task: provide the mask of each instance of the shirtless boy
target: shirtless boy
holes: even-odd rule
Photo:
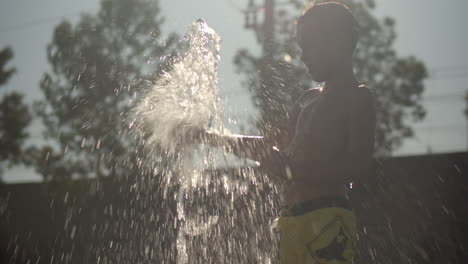
[[[369,89],[357,81],[353,71],[352,56],[357,43],[356,23],[350,11],[339,3],[328,2],[310,7],[299,19],[297,25],[297,41],[302,51],[301,57],[314,81],[324,83],[324,87],[307,90],[291,108],[287,119],[280,122],[267,137],[236,136],[229,137],[205,133],[204,136],[214,145],[228,145],[235,154],[259,161],[271,170],[288,170],[283,174],[285,179],[285,199],[287,206],[282,212],[277,224],[280,235],[280,260],[281,264],[306,263],[351,263],[354,256],[356,233],[355,217],[347,197],[347,184],[357,181],[368,174],[373,150],[375,122],[374,97]],[[280,160],[285,166],[281,168],[273,166]]]

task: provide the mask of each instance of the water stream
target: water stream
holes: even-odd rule
[[[269,263],[275,251],[274,237],[269,228],[269,223],[275,212],[278,190],[264,175],[255,175],[253,168],[242,168],[223,170],[216,170],[216,161],[222,154],[209,147],[190,145],[188,141],[180,138],[188,127],[201,127],[221,133],[228,133],[222,122],[221,104],[218,95],[218,82],[217,69],[220,59],[220,36],[201,19],[191,24],[184,40],[188,45],[186,52],[174,62],[170,71],[164,73],[146,93],[134,109],[136,119],[131,128],[140,135],[145,135],[144,144],[148,154],[147,159],[160,160],[160,155],[173,157],[170,162],[157,165],[155,177],[163,177],[158,187],[166,192],[175,189],[174,198],[176,205],[176,219],[168,222],[177,228],[176,248],[176,262],[180,264],[193,263]],[[167,226],[158,226],[158,232],[163,235]]]

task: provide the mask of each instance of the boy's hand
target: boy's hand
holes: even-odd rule
[[[260,161],[260,168],[265,171],[267,171],[270,176],[277,179],[282,180],[292,180],[292,174],[290,166],[284,153],[280,151],[277,147],[271,145],[271,148],[267,155]]]
[[[187,129],[186,136],[187,140],[189,144],[201,144],[206,140],[208,132],[203,128],[199,127],[190,127]]]
[[[207,133],[205,129],[200,127],[193,126],[186,124],[179,124],[174,130],[174,134],[178,142],[184,145],[197,145],[203,143],[203,142],[206,137]]]

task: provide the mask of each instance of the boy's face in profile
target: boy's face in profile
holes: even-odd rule
[[[347,52],[347,48],[344,44],[345,40],[341,38],[340,34],[333,34],[333,32],[324,32],[324,30],[320,28],[320,24],[309,21],[305,21],[297,25],[297,30],[296,39],[301,50],[302,50],[301,59],[305,65],[306,65],[313,80],[317,82],[324,82],[331,79],[339,68],[345,61],[345,57]]]
[[[314,81],[320,82],[324,81],[326,73],[324,72],[326,71],[324,63],[326,63],[326,57],[323,51],[323,40],[320,39],[319,34],[316,34],[317,30],[303,23],[297,26],[297,34],[296,38],[299,46],[302,52],[301,55],[301,59],[308,69],[310,74]],[[312,36],[316,36],[315,38]]]

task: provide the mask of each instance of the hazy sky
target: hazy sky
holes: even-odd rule
[[[403,148],[395,154],[409,154],[426,153],[430,147],[433,152],[463,151],[467,149],[467,123],[463,113],[465,106],[463,97],[468,88],[468,51],[468,36],[464,27],[468,24],[465,13],[468,8],[468,0],[410,0],[377,0],[377,8],[374,13],[380,17],[389,15],[397,20],[396,28],[398,35],[395,47],[399,55],[414,55],[423,60],[431,72],[431,77],[426,83],[424,104],[428,112],[425,121],[414,125],[416,137],[406,141]],[[99,6],[99,1],[95,0],[74,1],[70,0],[0,0],[0,48],[11,45],[15,56],[9,65],[17,68],[17,73],[13,76],[8,84],[0,89],[0,93],[16,90],[25,94],[28,102],[42,98],[38,83],[43,73],[49,68],[46,58],[46,45],[51,41],[53,29],[63,18],[76,22],[81,12],[95,13]],[[257,54],[260,50],[252,32],[243,28],[243,16],[238,9],[245,7],[247,0],[161,0],[160,5],[166,21],[163,27],[165,33],[173,31],[183,34],[189,24],[199,18],[203,18],[222,36],[222,59],[219,70],[221,98],[226,101],[227,113],[241,123],[254,113],[248,92],[240,85],[240,76],[235,73],[232,58],[239,48],[247,48]],[[27,181],[41,179],[31,171],[23,168],[16,168],[5,173],[4,177],[5,181]],[[38,123],[31,126],[32,143],[41,143],[41,132]]]

